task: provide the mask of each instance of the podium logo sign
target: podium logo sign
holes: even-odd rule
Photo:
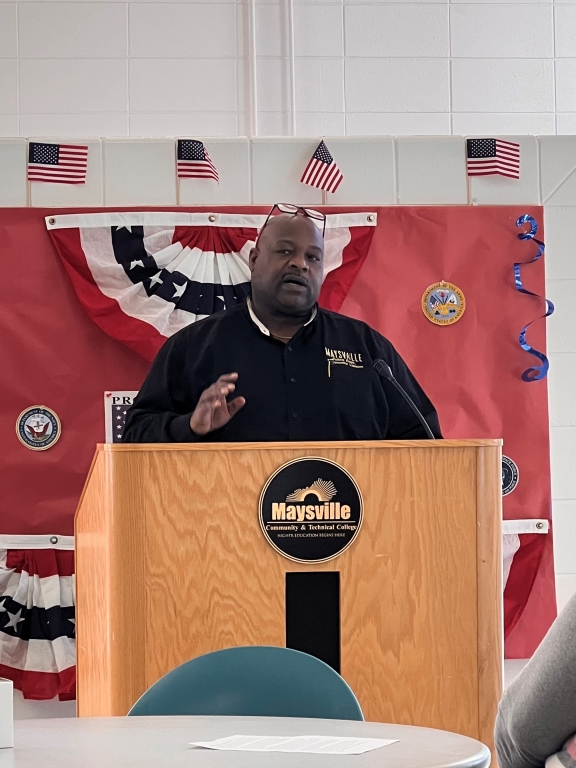
[[[361,493],[353,477],[339,465],[328,460],[314,457],[297,459],[282,466],[269,478],[261,494],[259,506],[260,525],[267,540],[279,553],[292,560],[313,563],[321,562],[334,558],[350,546],[358,534],[362,523],[363,505]]]

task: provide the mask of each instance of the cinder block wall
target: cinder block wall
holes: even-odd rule
[[[514,2],[322,0],[294,0],[294,68],[297,135],[429,135],[515,133],[540,135],[576,133],[576,4],[568,2],[529,0]],[[227,136],[247,135],[251,9],[249,0],[191,0],[187,2],[110,0],[106,2],[0,0],[0,136],[60,135],[65,136],[163,136],[194,134]],[[291,134],[290,40],[286,0],[255,0],[259,136]]]

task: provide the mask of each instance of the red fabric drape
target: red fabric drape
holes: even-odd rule
[[[528,212],[539,221],[542,240],[542,209],[525,206],[489,208],[370,208],[378,213],[378,224],[366,262],[357,265],[345,298],[332,289],[328,301],[342,302],[341,311],[369,322],[394,342],[438,407],[446,437],[505,437],[504,452],[520,464],[520,486],[503,501],[506,518],[550,517],[548,426],[546,381],[524,384],[519,376],[533,361],[517,344],[519,328],[542,313],[542,302],[515,292],[512,263],[531,259],[534,245],[518,241],[515,218]],[[138,390],[149,363],[98,328],[83,311],[66,272],[49,239],[43,218],[52,211],[33,209],[0,209],[0,256],[3,272],[4,299],[0,306],[0,348],[4,365],[0,378],[0,438],[4,454],[0,472],[0,534],[72,534],[74,513],[96,444],[104,438],[102,395],[105,390]],[[515,558],[505,596],[509,657],[529,657],[546,630],[555,613],[551,535],[523,537],[522,548]],[[15,421],[22,409],[41,403],[55,410],[62,423],[62,437],[55,446],[44,452],[29,451],[16,438]],[[455,282],[466,295],[467,308],[463,319],[446,329],[432,325],[424,316],[419,303],[426,286],[443,279]],[[525,269],[525,285],[539,294],[544,293],[544,266],[542,261]],[[542,321],[529,330],[529,339],[536,348],[545,351],[545,325]],[[62,681],[61,692],[66,695],[68,681]],[[226,213],[248,209],[226,208]],[[261,207],[250,213],[266,213]]]

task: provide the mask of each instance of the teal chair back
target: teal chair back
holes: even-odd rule
[[[342,677],[322,661],[305,653],[285,648],[266,646],[250,646],[230,648],[200,656],[179,666],[164,676],[142,695],[129,712],[130,716],[207,715],[293,717],[356,720],[364,720],[360,706],[353,692]]]

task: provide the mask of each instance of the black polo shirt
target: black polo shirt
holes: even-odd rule
[[[142,387],[127,415],[122,441],[131,443],[180,442],[367,440],[426,438],[425,432],[414,414],[392,385],[377,375],[372,366],[373,360],[381,358],[389,364],[396,378],[418,406],[436,436],[441,437],[437,415],[431,403],[391,343],[365,323],[319,308],[314,318],[296,333],[287,344],[274,339],[251,314],[247,304],[242,304],[190,325],[171,337],[160,350]],[[204,436],[195,435],[190,428],[190,418],[202,392],[225,373],[238,372],[234,397],[243,396],[247,403],[225,426]]]

